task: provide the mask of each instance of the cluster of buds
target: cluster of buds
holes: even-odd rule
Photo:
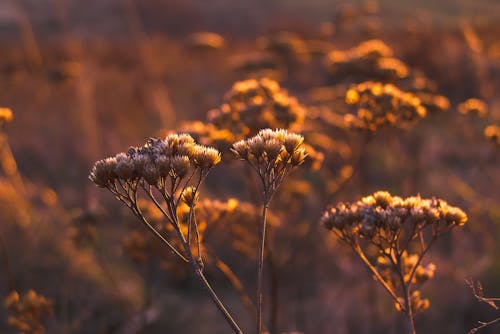
[[[326,210],[321,219],[321,223],[324,227],[333,232],[343,241],[352,248],[377,279],[393,297],[400,310],[407,312],[409,303],[412,309],[417,306],[419,310],[423,310],[428,303],[423,302],[419,304],[416,300],[412,300],[410,291],[413,284],[418,286],[433,277],[435,269],[434,264],[422,265],[422,259],[436,239],[456,226],[463,226],[467,220],[467,216],[460,208],[448,205],[445,201],[436,198],[424,199],[419,196],[404,198],[393,196],[385,191],[379,191],[354,203],[340,203]],[[376,258],[370,260],[366,253],[367,247],[376,250]],[[401,298],[406,301],[401,303]]]
[[[220,161],[220,154],[216,149],[196,144],[193,138],[186,134],[174,134],[167,136],[164,140],[156,139],[150,139],[146,145],[138,148],[132,147],[125,153],[120,153],[115,156],[98,161],[93,167],[89,178],[98,186],[112,189],[116,189],[117,183],[135,185],[142,181],[152,186],[157,186],[168,191],[167,184],[170,182],[172,192],[168,195],[173,195],[173,191],[177,190],[180,181],[198,170],[204,175]]]
[[[393,57],[393,50],[383,42],[379,40],[368,40],[351,49],[343,51],[338,50],[334,50],[328,53],[326,62],[329,73],[334,78],[341,78],[346,76],[364,79],[370,78],[371,79],[375,78],[381,81],[397,81],[409,77],[410,73],[408,66],[398,59]]]
[[[460,114],[465,115],[469,115],[478,117],[482,117],[486,116],[488,112],[488,108],[487,104],[483,101],[479,99],[474,98],[470,98],[463,102],[458,105],[458,110]]]
[[[390,246],[403,241],[402,235],[405,230],[412,231],[407,237],[411,239],[418,237],[418,233],[424,229],[429,228],[433,230],[433,235],[438,236],[453,226],[463,226],[467,220],[467,216],[460,208],[448,205],[445,201],[436,198],[424,199],[419,196],[404,198],[393,196],[385,191],[379,191],[354,203],[340,203],[326,211],[321,220],[323,225],[328,229],[338,231],[344,240],[349,241],[361,238],[376,243],[380,242],[382,246]]]
[[[287,91],[283,90],[276,81],[265,78],[257,80],[253,79],[236,82],[231,89],[226,95],[223,103],[219,108],[209,111],[208,116],[208,121],[220,129],[228,129],[235,137],[240,139],[246,136],[256,134],[260,129],[267,128],[284,128],[292,130],[298,130],[302,126],[305,115],[305,108],[298,103],[297,99],[288,95]]]
[[[0,108],[0,126],[2,126],[2,125],[10,122],[13,118],[13,114],[10,108]]]
[[[437,266],[433,263],[430,263],[424,266],[419,262],[419,254],[409,254],[404,250],[399,259],[401,272],[405,284],[410,283],[419,287],[424,283],[433,278]],[[397,263],[398,260],[394,251],[386,250],[386,254],[378,256],[376,262],[376,268],[387,284],[395,290],[402,289],[399,273],[394,270],[393,263]],[[430,302],[427,298],[422,300],[420,290],[413,290],[411,297],[411,303],[413,312],[416,313],[424,311],[430,306]],[[399,297],[399,303],[395,303],[395,306],[398,311],[404,311],[401,307],[404,303],[403,298]]]
[[[263,129],[255,136],[245,140],[241,140],[233,144],[233,151],[239,159],[246,161],[251,165],[258,174],[262,182],[266,196],[266,203],[270,200],[272,196],[284,179],[293,168],[300,165],[304,162],[307,155],[306,151],[303,146],[304,138],[300,135],[281,129],[279,130]]]
[[[492,125],[488,125],[484,130],[484,135],[487,139],[491,141],[499,147],[500,147],[500,126],[498,125],[490,124]]]
[[[428,298],[423,298],[420,290],[415,290],[410,294],[412,313],[415,314],[420,313],[426,310],[430,307],[430,302]],[[405,310],[400,306],[404,303],[404,299],[400,297],[399,302],[395,303],[395,307],[397,311],[399,311],[403,312]]]
[[[17,291],[14,291],[9,294],[4,301],[4,305],[7,311],[11,312],[12,315],[9,316],[7,320],[8,325],[17,330],[19,334],[43,334],[45,330],[42,322],[44,318],[53,314],[53,302],[49,299],[39,294],[32,290],[30,290],[21,296]]]
[[[370,131],[374,132],[385,126],[390,126],[403,127],[417,119],[425,117],[427,113],[426,109],[419,98],[415,95],[411,93],[403,91],[391,84],[385,84],[377,82],[365,82],[353,86],[346,92],[345,101],[348,105],[355,107],[356,111],[354,114],[349,113],[345,115],[344,120],[349,127]]]

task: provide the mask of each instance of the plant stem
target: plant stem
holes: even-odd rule
[[[262,334],[262,321],[263,291],[263,270],[264,258],[265,244],[266,222],[266,218],[268,206],[268,201],[265,201],[263,206],[261,223],[259,227],[260,247],[259,251],[258,268],[258,278],[257,299],[258,303],[257,304],[258,309],[257,312],[257,334]]]
[[[193,255],[189,244],[186,240],[184,236],[177,225],[174,227],[181,241],[189,262],[191,265],[196,275],[200,280],[205,289],[209,292],[210,297],[224,317],[226,321],[230,326],[235,334],[243,334],[243,331],[239,327],[226,308],[215,292],[203,273],[203,269],[199,263],[195,260]]]
[[[411,302],[410,290],[408,289],[406,285],[403,284],[404,295],[405,303],[405,313],[407,317],[408,327],[408,333],[411,334],[416,334],[415,326],[414,323],[412,307]]]

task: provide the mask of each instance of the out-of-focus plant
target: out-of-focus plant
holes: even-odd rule
[[[500,147],[500,126],[493,124],[489,124],[484,130],[484,136],[489,140],[495,144],[496,146]]]
[[[409,67],[400,60],[393,57],[393,50],[381,40],[374,39],[365,41],[353,48],[345,51],[338,50],[334,50],[329,53],[326,58],[327,68],[329,73],[333,79],[338,78],[354,77],[366,80],[367,78],[380,80],[386,82],[394,82],[408,77],[410,73]]]
[[[381,284],[394,300],[396,309],[402,312],[406,315],[409,333],[415,333],[414,314],[423,311],[428,308],[430,304],[429,300],[421,297],[420,286],[434,275],[435,265],[431,263],[426,265],[422,265],[422,260],[432,245],[442,236],[456,226],[463,226],[467,220],[466,214],[459,208],[448,205],[445,201],[436,198],[424,199],[419,196],[404,198],[393,196],[389,193],[384,191],[379,191],[354,203],[340,203],[327,209],[321,219],[321,224],[329,230],[336,234],[340,240],[350,246],[371,272],[376,280]]]
[[[487,115],[488,113],[488,107],[486,103],[480,99],[472,98],[470,98],[463,102],[458,105],[458,110],[460,114],[465,115],[470,115],[479,117],[483,117]]]
[[[4,307],[10,314],[7,320],[8,325],[15,329],[20,334],[43,334],[45,331],[43,324],[43,319],[53,314],[53,302],[49,299],[39,294],[33,290],[29,290],[26,294],[20,295],[17,291],[13,291],[4,299]]]
[[[484,303],[488,305],[492,308],[496,310],[500,309],[497,303],[500,302],[500,298],[490,297],[485,297],[482,284],[478,280],[475,284],[473,280],[466,280],[466,283],[470,288],[475,298],[480,302]],[[470,330],[468,334],[473,334],[478,332],[479,330],[497,323],[500,322],[500,316],[492,320],[487,322],[479,321],[478,326]]]
[[[373,132],[383,127],[388,126],[404,127],[418,119],[426,116],[427,110],[422,104],[420,99],[412,93],[405,92],[391,84],[386,84],[375,82],[366,82],[351,87],[347,92],[345,98],[347,104],[356,108],[355,114],[345,114],[345,120],[349,127],[365,130]]]
[[[289,133],[285,130],[274,130],[266,129],[260,131],[257,135],[248,139],[236,142],[233,146],[233,150],[238,158],[247,162],[252,167],[259,177],[262,188],[262,212],[259,236],[258,279],[257,296],[258,319],[257,334],[262,333],[263,288],[263,269],[265,248],[266,230],[266,217],[270,202],[277,191],[293,168],[302,164],[308,154],[302,146],[304,138],[296,133]]]

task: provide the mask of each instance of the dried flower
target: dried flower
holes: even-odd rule
[[[370,131],[375,131],[383,127],[389,126],[404,127],[418,119],[426,116],[427,110],[417,96],[411,93],[405,92],[391,84],[385,84],[377,82],[365,82],[352,86],[346,93],[345,102],[349,105],[355,107],[355,113],[345,115],[345,121],[349,127]]]
[[[490,125],[488,125],[484,130],[484,135],[487,139],[491,141],[499,147],[500,147],[500,126],[492,124]]]
[[[376,279],[389,293],[396,303],[396,308],[406,314],[410,325],[413,329],[413,314],[429,308],[429,300],[420,298],[420,291],[416,289],[412,290],[413,285],[419,286],[433,277],[436,267],[433,263],[422,266],[422,260],[427,251],[438,238],[456,226],[463,226],[467,220],[467,216],[461,209],[449,205],[441,199],[424,199],[419,196],[404,198],[393,196],[388,191],[379,191],[354,203],[340,203],[326,210],[321,219],[321,224],[327,229],[332,231],[343,241],[351,247],[370,270]],[[377,256],[374,262],[366,252],[366,247],[373,247],[376,251]],[[418,251],[409,252],[413,249],[418,249]],[[414,242],[419,247],[413,247]]]
[[[13,114],[10,108],[0,108],[0,125],[2,125],[6,123],[9,123],[13,118]]]
[[[53,314],[53,302],[49,299],[37,293],[33,290],[30,290],[21,296],[17,291],[13,291],[5,298],[4,305],[7,311],[11,312],[12,315],[9,316],[7,320],[8,325],[16,330],[21,334],[43,334],[45,331],[43,324],[43,318]]]
[[[458,109],[459,113],[463,115],[471,115],[479,117],[483,117],[487,115],[488,111],[488,107],[486,103],[483,101],[479,99],[473,98],[471,98],[459,104]]]

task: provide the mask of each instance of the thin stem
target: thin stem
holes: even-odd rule
[[[247,308],[248,312],[255,321],[257,321],[256,316],[256,307],[247,293],[245,288],[242,282],[227,264],[211,252],[211,257],[215,260],[215,265],[220,272],[225,276],[239,295],[242,302],[245,306]]]
[[[399,254],[395,261],[398,263],[393,263],[401,283],[404,297],[404,301],[405,307],[404,312],[407,318],[407,322],[408,330],[409,334],[416,334],[413,316],[413,312],[411,302],[411,290],[410,292],[411,277],[409,282],[405,282],[404,276],[402,270],[401,256]],[[419,259],[420,261],[424,254],[421,254]],[[419,260],[415,266],[418,266]]]
[[[204,288],[208,291],[210,296],[212,300],[216,305],[219,310],[223,315],[226,321],[232,329],[236,334],[243,334],[243,331],[239,327],[226,308],[215,292],[206,278],[203,273],[203,269],[197,261],[195,260],[190,247],[177,225],[174,227],[182,244],[187,255],[187,257],[196,275],[200,280]]]
[[[489,326],[498,322],[500,322],[500,317],[497,318],[491,321],[487,322],[480,321],[479,324],[479,326],[474,328],[469,331],[469,334],[473,334],[477,332],[479,330],[485,327]]]
[[[365,264],[375,277],[382,285],[392,297],[397,304],[403,309],[404,309],[404,307],[401,303],[396,294],[390,286],[382,277],[375,267],[372,265],[358,245],[354,245],[352,246],[354,250]]]
[[[132,206],[132,210],[141,221],[164,243],[171,249],[173,253],[180,257],[183,261],[188,262],[189,262],[173,245],[162,236],[164,235],[161,234],[146,220],[141,211],[137,206],[137,205]]]
[[[262,211],[262,218],[261,223],[259,227],[259,232],[260,244],[258,264],[258,276],[257,299],[257,334],[262,334],[262,319],[263,297],[263,270],[264,258],[265,244],[266,222],[266,218],[268,206],[269,201],[265,199]]]
[[[415,326],[414,323],[413,312],[411,302],[411,298],[410,291],[409,287],[404,284],[404,279],[401,279],[403,287],[404,296],[405,304],[405,313],[407,317],[408,332],[411,334],[416,334]]]

